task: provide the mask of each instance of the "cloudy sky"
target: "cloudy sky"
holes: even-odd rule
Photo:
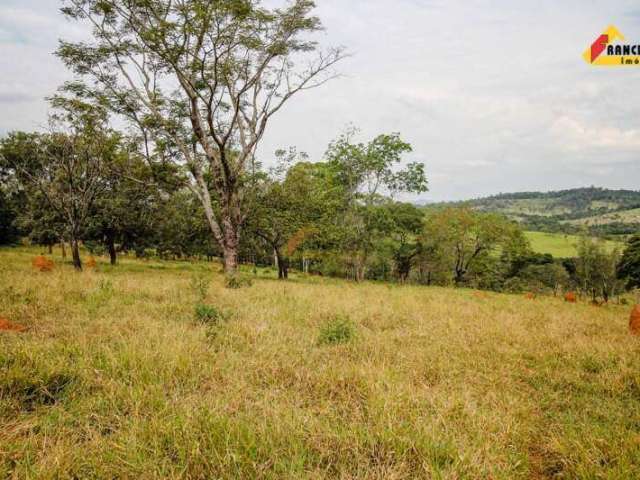
[[[361,127],[363,140],[384,132],[398,132],[415,147],[408,160],[425,162],[431,189],[420,200],[462,199],[502,192],[557,189],[593,185],[615,188],[640,189],[640,68],[594,68],[584,63],[580,55],[608,25],[613,24],[626,36],[628,43],[640,43],[640,8],[635,0],[533,0],[529,1],[493,0],[317,0],[317,12],[327,29],[322,41],[329,45],[345,45],[352,55],[339,66],[342,77],[319,89],[305,93],[290,104],[273,123],[259,153],[267,164],[276,148],[294,146],[320,160],[329,141],[351,124]],[[58,0],[0,0],[0,134],[17,129],[33,130],[44,126],[47,108],[44,98],[70,76],[52,54],[58,38],[77,39],[85,34],[77,26],[67,23],[58,13]]]

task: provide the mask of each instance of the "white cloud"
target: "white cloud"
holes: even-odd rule
[[[553,123],[552,130],[558,143],[569,151],[591,151],[594,149],[615,150],[621,152],[630,151],[634,153],[640,152],[640,129],[622,129],[605,124],[588,125],[574,118],[567,116],[561,116]],[[609,162],[615,162],[616,158],[608,159]]]

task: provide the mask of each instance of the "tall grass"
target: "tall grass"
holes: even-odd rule
[[[282,283],[260,274],[249,288],[228,289],[217,265],[143,262],[124,259],[116,269],[99,262],[97,271],[74,273],[71,266],[57,264],[53,272],[43,273],[31,269],[32,250],[0,250],[0,315],[31,328],[24,334],[0,332],[0,478],[360,478],[364,479],[435,478],[637,478],[640,470],[640,342],[627,333],[629,307],[573,305],[549,297],[532,301],[516,296],[491,294],[479,299],[471,291],[350,283],[315,278]],[[194,307],[199,302],[232,313],[211,336],[208,322],[194,322]],[[356,341],[328,321],[338,315],[357,333]],[[319,342],[320,333],[340,330],[339,341]],[[210,275],[206,288],[193,287],[193,275]]]

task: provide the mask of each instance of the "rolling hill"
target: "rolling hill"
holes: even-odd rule
[[[640,191],[628,190],[615,190],[593,187],[547,192],[527,192],[502,194],[460,202],[430,204],[424,208],[438,208],[444,206],[469,205],[473,208],[483,211],[501,213],[521,223],[525,229],[536,232],[561,233],[569,235],[586,232],[615,239],[640,231]]]

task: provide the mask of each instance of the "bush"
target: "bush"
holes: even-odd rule
[[[197,321],[204,324],[217,325],[228,318],[229,315],[216,307],[211,305],[203,304],[197,304],[195,310],[195,316]]]
[[[321,329],[318,341],[318,345],[328,345],[346,343],[355,337],[356,333],[355,327],[348,317],[338,315],[329,320]]]
[[[226,278],[226,287],[230,289],[238,289],[252,286],[252,280],[248,278],[237,275],[233,275]]]

